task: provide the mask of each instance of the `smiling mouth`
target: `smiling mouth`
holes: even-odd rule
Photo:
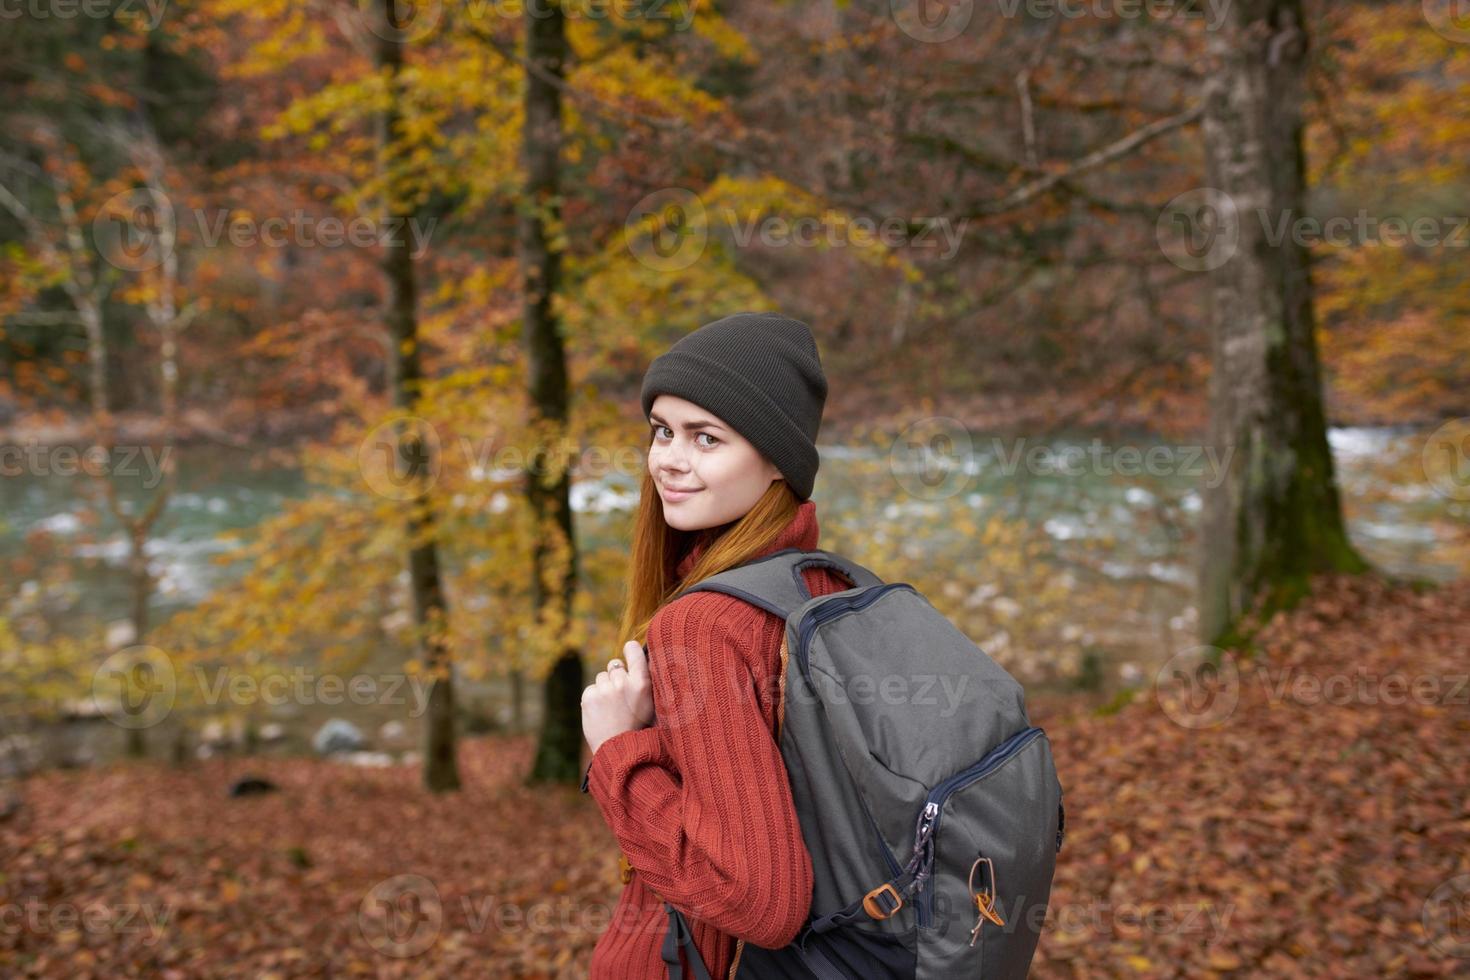
[[[671,487],[664,485],[663,489],[666,495],[673,495],[686,496],[695,492],[702,488],[681,489]]]

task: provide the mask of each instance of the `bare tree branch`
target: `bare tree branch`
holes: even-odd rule
[[[983,204],[978,208],[976,216],[990,216],[1020,207],[1066,180],[1129,155],[1156,138],[1195,122],[1201,117],[1204,108],[1202,102],[1181,113],[1153,122],[1106,146],[1082,158],[1066,168],[1029,182],[999,200]]]
[[[1060,19],[1054,17],[1049,23],[1047,30],[1029,57],[1025,66],[1016,76],[1016,84],[1020,101],[1023,146],[1027,165],[1035,170],[1040,168],[1036,146],[1036,135],[1030,87],[1031,76],[1045,58],[1052,41],[1055,36]]]

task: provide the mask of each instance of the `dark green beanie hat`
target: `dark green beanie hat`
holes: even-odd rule
[[[642,382],[641,403],[646,418],[658,394],[672,394],[709,410],[745,437],[778,469],[800,501],[810,498],[819,464],[816,442],[827,392],[827,383],[811,331],[804,322],[775,313],[741,312],[710,322],[687,334],[652,362]]]

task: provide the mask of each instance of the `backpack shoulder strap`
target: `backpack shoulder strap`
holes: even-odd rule
[[[809,550],[786,548],[709,577],[677,594],[674,599],[696,591],[713,591],[735,596],[786,619],[798,608],[813,598],[800,573],[807,567],[825,567],[837,571],[860,588],[883,584],[883,580],[866,568],[837,554],[819,549]]]

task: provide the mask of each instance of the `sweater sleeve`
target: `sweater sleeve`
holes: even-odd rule
[[[791,942],[808,920],[813,882],[811,862],[796,815],[785,765],[762,712],[759,696],[740,647],[754,641],[762,625],[760,611],[727,596],[694,595],[667,605],[649,634],[650,669],[654,684],[656,725],[607,738],[592,758],[588,778],[590,791],[628,860],[647,886],[678,909],[728,934],[761,947],[776,948]]]

